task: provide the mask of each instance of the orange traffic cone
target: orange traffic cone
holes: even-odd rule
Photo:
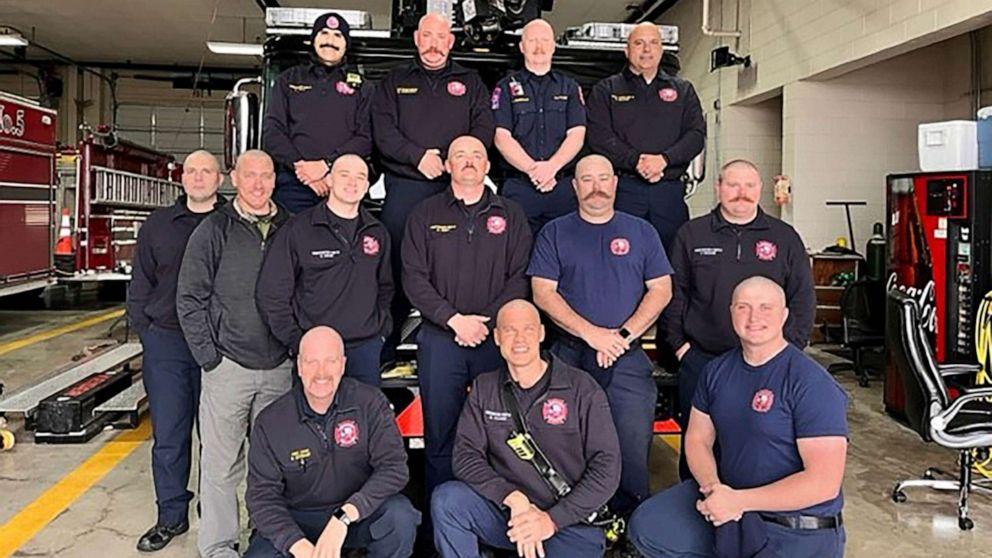
[[[67,207],[62,210],[58,240],[54,252],[56,269],[63,272],[72,273],[75,271],[75,258],[73,250],[73,243],[70,219],[70,211]]]

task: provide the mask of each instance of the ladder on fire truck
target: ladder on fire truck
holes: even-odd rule
[[[94,196],[90,203],[129,207],[151,208],[172,205],[181,193],[181,185],[171,181],[103,167],[94,166],[92,170],[95,184]]]

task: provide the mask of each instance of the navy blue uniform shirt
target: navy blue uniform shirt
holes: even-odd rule
[[[371,114],[372,87],[356,69],[345,65],[329,67],[315,63],[294,66],[281,74],[271,89],[263,128],[263,148],[282,168],[290,168],[298,160],[332,160],[343,154],[354,154],[364,158],[370,157],[372,151]]]
[[[848,436],[846,415],[847,395],[825,369],[793,345],[789,343],[785,349],[761,366],[751,366],[744,361],[741,348],[730,351],[712,361],[705,367],[693,400],[693,407],[710,416],[716,430],[720,451],[718,470],[721,482],[735,489],[745,489],[768,485],[803,470],[803,464],[796,441],[802,438]],[[817,516],[830,516],[839,513],[843,505],[843,495],[839,494],[834,499],[794,512]]]
[[[534,161],[546,161],[557,151],[565,139],[568,130],[586,125],[584,102],[580,88],[575,80],[556,70],[541,76],[535,75],[526,68],[503,78],[492,92],[491,101],[496,127],[507,130]]]
[[[527,272],[528,275],[558,281],[558,292],[575,312],[596,326],[608,328],[618,328],[635,312],[646,291],[645,281],[672,274],[672,269],[656,230],[646,221],[618,211],[608,223],[594,224],[584,221],[576,211],[548,223],[539,233]]]

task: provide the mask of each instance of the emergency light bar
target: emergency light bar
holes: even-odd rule
[[[566,44],[573,45],[587,41],[597,43],[625,43],[630,33],[634,28],[635,24],[596,22],[590,22],[577,27],[571,27],[566,29],[564,37]],[[679,26],[667,25],[659,25],[662,37],[662,43],[667,47],[677,45],[679,40]]]
[[[372,30],[372,18],[369,12],[358,10],[335,10],[316,8],[267,8],[266,13],[266,27],[271,28],[300,28],[305,29],[309,32],[315,20],[322,15],[332,11],[340,15],[348,24],[351,30]]]
[[[222,42],[218,41],[207,41],[207,47],[209,51],[216,54],[229,55],[254,56],[262,57],[264,52],[262,44]]]

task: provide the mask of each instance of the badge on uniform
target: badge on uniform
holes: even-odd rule
[[[612,253],[617,256],[626,256],[629,252],[630,246],[629,241],[625,238],[620,237],[612,240],[610,244],[610,248]]]
[[[339,81],[335,85],[336,90],[339,94],[351,96],[355,94],[356,90],[345,82]]]
[[[491,98],[491,110],[498,110],[500,106],[500,101],[501,89],[498,85],[493,91]]]
[[[756,242],[755,249],[757,258],[762,261],[773,261],[777,255],[777,245],[770,241],[764,240]]]
[[[463,96],[466,92],[466,88],[465,84],[459,81],[452,81],[448,83],[447,88],[448,93],[454,96],[458,97]]]
[[[621,102],[627,102],[631,101],[635,99],[635,95],[630,94],[622,95],[615,94],[611,94],[612,101],[620,103]]]
[[[397,87],[396,92],[398,95],[417,94],[420,88],[416,87]]]
[[[362,245],[364,254],[371,256],[377,256],[380,250],[380,245],[378,240],[374,237],[370,235],[365,235],[363,238]]]
[[[289,84],[289,89],[294,92],[305,92],[313,89],[313,86],[309,85],[301,84]]]
[[[506,221],[504,217],[500,216],[490,216],[487,220],[486,224],[488,232],[494,235],[499,235],[505,232],[506,228]]]
[[[567,421],[568,413],[568,408],[567,404],[564,400],[557,398],[549,398],[544,403],[542,409],[542,415],[545,422],[551,425],[562,425]]]
[[[752,400],[752,409],[759,413],[765,413],[770,410],[774,402],[774,393],[768,389],[762,389],[756,392]]]
[[[346,75],[346,80],[345,78],[346,83],[353,86],[357,86],[361,84],[363,80],[362,75],[357,73],[351,72],[347,72]]]
[[[659,90],[659,96],[662,101],[667,102],[675,102],[678,98],[678,94],[677,90],[673,88],[667,87]]]
[[[359,429],[357,423],[353,420],[344,420],[337,423],[334,433],[335,440],[338,446],[344,448],[355,446],[359,440]]]
[[[436,224],[428,226],[432,232],[443,233],[447,233],[451,231],[456,229],[457,225],[451,224]]]
[[[522,96],[525,94],[523,89],[522,84],[515,80],[511,80],[509,83],[511,96],[516,97]]]

